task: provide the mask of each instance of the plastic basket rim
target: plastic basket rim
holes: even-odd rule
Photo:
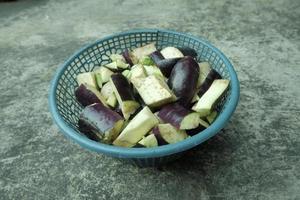
[[[82,47],[72,55],[57,69],[51,82],[48,99],[50,112],[54,121],[65,136],[73,140],[83,147],[93,151],[119,158],[153,158],[162,157],[188,150],[202,143],[218,133],[226,124],[235,110],[239,100],[240,89],[239,86],[239,81],[236,73],[232,65],[226,56],[218,49],[205,39],[185,33],[162,29],[135,29],[110,35]],[[178,143],[165,145],[152,148],[127,148],[104,144],[89,139],[79,133],[66,123],[60,114],[57,108],[56,93],[58,82],[64,72],[66,67],[77,57],[83,52],[97,44],[101,43],[112,38],[135,33],[159,33],[159,32],[179,35],[191,38],[209,47],[220,56],[229,72],[231,83],[231,97],[223,111],[213,123],[208,128],[201,132]]]

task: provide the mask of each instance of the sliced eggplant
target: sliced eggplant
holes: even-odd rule
[[[196,92],[197,83],[199,75],[199,68],[197,63],[193,58],[188,56],[189,57],[185,57],[177,62],[172,71],[168,80],[168,84],[174,93],[178,98],[178,102],[182,105],[186,107],[190,104],[190,102],[195,94]]]
[[[151,58],[156,65],[159,61],[160,61],[165,59],[161,53],[159,52],[161,51],[154,51],[156,52],[152,52],[150,55]]]
[[[116,139],[113,143],[115,145],[125,147],[132,147],[146,135],[153,127],[159,123],[158,119],[157,118],[151,111],[148,107],[144,107],[129,123]]]
[[[107,100],[113,93],[113,88],[111,82],[106,82],[108,83],[105,83],[101,89],[101,93],[103,97]]]
[[[75,96],[77,100],[81,105],[85,107],[86,106],[96,103],[98,103],[102,104],[106,106],[105,98],[102,95],[97,89],[89,85],[85,84],[81,84],[75,91]]]
[[[138,65],[134,65],[131,70],[131,74],[130,79],[131,83],[135,85],[137,88],[142,82],[144,77],[145,79],[146,75],[147,77],[146,72],[144,68],[141,64],[136,64]]]
[[[218,114],[217,111],[212,111],[207,117],[206,115],[206,120],[210,123],[208,124],[212,124],[217,117]]]
[[[168,124],[160,124],[155,127],[152,129],[152,133],[156,136],[157,141],[159,145],[170,144],[176,143],[185,139],[188,137],[186,131],[177,129],[173,126],[171,124],[167,123]]]
[[[206,77],[205,80],[201,85],[198,91],[198,96],[201,97],[209,88],[213,82],[214,80],[218,79],[222,79],[222,78],[218,72],[213,69],[212,68]]]
[[[144,46],[137,48],[132,51],[133,56],[134,56],[139,60],[143,58],[144,56],[148,56],[149,55],[155,51],[156,51],[155,43],[151,43],[149,44],[148,44]]]
[[[127,64],[125,59],[122,55],[116,54],[112,54],[111,53],[110,58],[113,62],[116,62],[117,68],[124,69],[125,69],[129,67],[129,64]]]
[[[197,85],[197,89],[198,88],[202,85],[205,80],[211,69],[210,64],[207,62],[200,62],[202,63],[198,63],[199,68],[200,72],[198,81]]]
[[[117,99],[114,93],[112,93],[107,99],[106,101],[107,105],[108,105],[113,108],[115,108],[117,104]]]
[[[130,117],[131,113],[132,115],[140,105],[139,104],[135,99],[132,90],[132,88],[129,83],[127,79],[122,74],[118,73],[112,75],[110,81],[111,81],[114,93],[115,94],[122,111],[123,115],[126,120]]]
[[[123,118],[117,113],[99,103],[96,103],[85,107],[80,117],[81,120],[86,124],[91,127],[93,127],[93,133],[102,141],[106,143],[111,143],[118,136],[121,131],[122,126],[124,122]]]
[[[95,130],[94,127],[92,127],[87,124],[81,119],[79,119],[78,122],[78,130],[90,139],[96,141],[101,141],[101,139],[97,135]]]
[[[191,103],[194,103],[196,102],[201,98],[197,95],[199,94],[195,94],[191,101]]]
[[[178,49],[174,47],[165,47],[165,48],[160,51],[160,52],[163,56],[163,57],[167,59],[170,58],[180,58],[184,57],[183,53]]]
[[[115,61],[112,62],[107,64],[104,66],[114,71],[117,71],[118,69],[117,62]]]
[[[144,58],[143,56],[139,62],[139,64],[146,65],[154,65],[155,64],[152,59],[148,56],[144,56]]]
[[[201,120],[199,114],[195,112],[193,112],[185,108],[177,103],[173,103],[162,107],[158,114],[159,118],[166,123],[169,123],[178,129],[183,130],[192,129],[196,128],[199,124]]]
[[[137,143],[147,148],[154,147],[158,146],[158,142],[154,134],[151,134],[145,137]]]
[[[132,52],[127,49],[122,53],[122,55],[124,58],[126,62],[127,63],[131,66],[133,66],[133,65],[138,63],[137,57],[136,59],[135,57],[132,53]]]
[[[100,67],[95,70],[94,71],[95,74],[99,74],[101,76],[101,80],[102,84],[103,84],[109,81],[110,77],[114,72],[113,72],[107,68],[103,66],[101,67]]]
[[[157,107],[168,103],[176,101],[176,97],[173,93],[168,87],[168,86],[161,78],[157,78],[156,76],[151,75],[141,80],[137,86],[135,82],[133,82],[133,83],[139,94],[143,100],[148,106],[153,107]]]
[[[213,107],[218,100],[224,93],[227,89],[229,85],[230,81],[225,79],[215,79],[209,88],[199,100],[193,107],[192,109],[200,114],[201,117],[209,115]]]
[[[96,84],[99,89],[102,88],[102,83],[103,85],[102,81],[102,78],[100,73],[96,72],[94,72],[94,73]]]
[[[82,84],[90,85],[91,86],[95,88],[97,88],[97,86],[95,78],[95,74],[92,72],[84,72],[86,73],[81,73],[77,75],[77,82],[79,86]]]
[[[147,76],[153,75],[159,78],[162,78],[164,81],[165,77],[164,76],[158,67],[153,65],[144,65],[144,68],[146,72]]]
[[[194,58],[198,57],[197,56],[197,52],[192,48],[186,46],[184,47],[177,47],[184,56],[190,56]]]
[[[195,135],[199,133],[209,127],[209,124],[205,121],[201,119],[200,118],[199,125],[199,126],[193,129],[187,130],[187,134],[191,136]]]
[[[174,66],[181,58],[171,58],[167,59],[161,60],[156,63],[157,66],[161,71],[165,77],[169,77],[172,70]]]
[[[129,81],[131,77],[131,71],[129,70],[124,70],[122,73],[122,75],[126,77]]]

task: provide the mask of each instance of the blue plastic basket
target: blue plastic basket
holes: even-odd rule
[[[83,147],[87,149],[132,162],[139,166],[158,166],[180,157],[183,152],[200,144],[216,134],[224,127],[233,113],[237,105],[239,98],[239,81],[232,65],[222,52],[203,39],[186,34],[171,31],[156,29],[143,29],[125,32],[106,37],[82,48],[68,59],[57,71],[51,83],[49,99],[50,110],[54,120],[64,135],[75,141]],[[104,144],[90,140],[78,131],[77,121],[82,108],[75,99],[74,95],[74,91],[77,86],[76,75],[82,72],[93,70],[94,67],[103,65],[109,62],[109,55],[113,53],[122,53],[126,48],[130,49],[150,43],[155,42],[158,49],[168,46],[175,46],[179,47],[186,46],[190,47],[196,50],[198,54],[197,61],[208,61],[214,69],[218,71],[224,78],[231,80],[229,89],[217,106],[220,113],[216,120],[211,126],[200,133],[183,141],[173,144],[166,145],[153,148],[125,148]]]

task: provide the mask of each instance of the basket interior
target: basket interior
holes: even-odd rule
[[[121,34],[117,36],[100,41],[95,43],[84,50],[78,55],[72,58],[70,62],[64,67],[64,71],[58,81],[56,92],[56,100],[59,113],[67,124],[79,132],[78,129],[77,122],[82,108],[76,100],[74,95],[74,91],[78,86],[76,79],[77,74],[84,72],[91,71],[96,67],[109,63],[109,55],[113,53],[120,53],[127,49],[132,49],[152,42],[156,42],[156,47],[159,49],[169,46],[181,47],[186,46],[190,47],[196,50],[198,54],[197,61],[206,61],[210,63],[212,67],[220,73],[223,78],[230,79],[229,71],[223,60],[218,53],[204,43],[199,40],[197,40],[185,35],[160,31],[153,32],[134,32],[126,34]],[[229,89],[216,106],[216,109],[221,113],[229,100],[231,92],[231,84]]]

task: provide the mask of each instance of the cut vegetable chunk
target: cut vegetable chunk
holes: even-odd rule
[[[132,89],[128,81],[122,74],[118,73],[111,75],[111,81],[114,93],[115,94],[122,111],[124,118],[127,119],[129,118],[131,114],[133,114],[140,105],[139,104],[135,99],[133,94]]]
[[[78,102],[84,107],[94,103],[100,103],[106,106],[105,99],[97,89],[89,85],[83,84],[81,84],[75,91],[75,96]]]
[[[113,143],[114,145],[126,147],[132,147],[146,135],[153,127],[159,123],[158,120],[148,107],[144,107],[129,123]]]
[[[176,143],[183,140],[188,137],[187,133],[183,130],[179,130],[175,128],[175,127],[168,123],[166,124],[160,124],[153,128],[152,131],[152,132],[156,137],[159,145],[169,144]]]
[[[154,147],[158,146],[158,142],[154,134],[151,134],[147,136],[142,139],[137,143],[143,146],[148,148],[153,147]]]
[[[79,119],[78,122],[78,130],[90,139],[98,142],[101,141],[100,137],[98,137],[96,133],[97,131],[94,130],[94,128],[85,123],[86,122],[81,119]]]
[[[117,104],[117,99],[114,93],[112,93],[108,98],[106,102],[108,103],[106,104],[113,108],[115,108]]]
[[[100,74],[101,78],[101,80],[102,84],[103,84],[109,81],[110,77],[114,72],[113,72],[105,67],[103,66],[101,67],[100,67],[93,71],[95,72],[93,73]]]
[[[84,72],[86,73],[81,73],[77,75],[77,82],[79,86],[82,84],[90,85],[91,86],[95,88],[97,88],[97,86],[94,73],[92,72]]]
[[[111,82],[106,82],[108,83],[105,83],[101,89],[101,93],[103,97],[107,100],[113,93],[113,88]]]
[[[133,56],[134,56],[139,60],[143,58],[144,56],[148,56],[149,55],[155,51],[156,51],[155,43],[151,43],[149,44],[148,44],[144,46],[137,48],[132,51]]]
[[[147,105],[151,107],[155,107],[163,105],[172,102],[176,100],[176,97],[168,87],[168,85],[162,80],[152,75],[142,79],[138,86],[134,81],[133,83],[138,92],[143,100]]]
[[[200,71],[199,77],[197,85],[197,87],[198,89],[205,80],[211,69],[210,64],[207,62],[200,62],[202,63],[198,63],[198,64]]]
[[[104,66],[112,70],[116,71],[118,69],[117,62],[115,61],[112,62],[107,64]]]
[[[215,79],[209,89],[205,93],[193,107],[192,109],[200,114],[201,117],[209,115],[214,105],[220,97],[221,97],[228,87],[230,81],[225,79]]]
[[[165,48],[160,51],[160,52],[163,56],[163,57],[167,59],[170,58],[180,58],[184,57],[184,56],[180,50],[174,47],[165,47]]]
[[[161,71],[165,77],[169,77],[172,70],[174,66],[181,58],[171,58],[167,59],[161,60],[156,63],[157,66]]]
[[[144,65],[144,68],[146,72],[147,76],[153,75],[159,78],[165,79],[164,75],[162,73],[158,67],[153,65]]]
[[[217,111],[212,111],[207,117],[206,115],[206,120],[210,123],[208,124],[212,124],[217,117],[218,114]]]
[[[197,52],[193,49],[189,47],[184,46],[186,47],[177,47],[184,56],[190,56],[194,58],[198,57],[197,56]]]
[[[172,71],[168,80],[168,84],[178,99],[178,102],[182,105],[186,107],[190,104],[190,102],[195,94],[196,92],[197,83],[199,75],[199,68],[197,63],[193,58],[188,56],[189,57],[185,57],[177,62]]]
[[[156,64],[160,61],[165,59],[162,54],[158,51],[156,51],[152,53],[151,52],[150,56],[154,63]]]
[[[195,112],[188,110],[182,106],[177,103],[173,103],[175,104],[170,104],[163,107],[161,109],[158,114],[159,118],[166,123],[169,123],[178,129],[184,130],[188,129],[192,129],[196,128],[199,124],[201,120],[199,114]]]
[[[209,127],[209,124],[205,121],[201,119],[200,118],[199,125],[199,126],[193,129],[187,130],[187,134],[191,136],[195,135],[199,133]]]
[[[122,53],[122,55],[124,58],[126,62],[127,63],[131,66],[134,66],[132,65],[137,64],[138,60],[136,59],[132,53],[132,52],[127,49]]]
[[[145,65],[154,65],[155,64],[152,59],[148,56],[144,56],[144,58],[143,56],[139,62],[140,64]]]
[[[80,117],[81,120],[90,127],[93,127],[93,133],[102,141],[106,143],[111,143],[119,134],[121,130],[122,126],[124,122],[123,118],[117,113],[106,107],[101,104],[96,103],[98,104],[93,104],[86,107],[84,109]]]
[[[198,92],[199,97],[201,97],[209,88],[213,82],[214,80],[218,79],[222,79],[222,78],[218,72],[213,69],[211,69],[209,73],[206,77],[204,82],[201,85]]]

